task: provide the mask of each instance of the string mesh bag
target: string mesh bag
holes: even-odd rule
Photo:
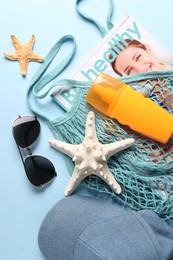
[[[160,143],[135,132],[113,120],[101,114],[92,108],[85,100],[88,89],[93,82],[81,82],[73,80],[66,80],[53,83],[49,90],[53,87],[58,86],[70,86],[77,87],[77,91],[73,105],[69,111],[63,116],[52,120],[41,113],[31,103],[30,96],[31,92],[36,98],[40,99],[45,97],[49,91],[42,95],[37,95],[39,91],[58,75],[73,57],[75,46],[75,40],[71,35],[67,35],[59,40],[52,48],[45,59],[43,63],[36,72],[28,87],[27,96],[28,105],[32,112],[46,121],[54,137],[59,140],[73,144],[79,144],[83,141],[85,134],[85,125],[87,116],[89,111],[93,110],[96,116],[96,128],[98,140],[103,144],[109,143],[128,138],[133,138],[136,140],[133,146],[120,152],[108,159],[108,165],[110,170],[122,188],[122,193],[119,195],[115,194],[103,180],[93,174],[83,180],[83,184],[89,188],[100,192],[107,193],[114,198],[118,199],[121,203],[128,206],[134,210],[148,209],[155,212],[169,224],[173,226],[173,140],[171,139],[165,144]],[[132,75],[118,78],[123,81],[149,98],[160,105],[170,113],[173,114],[173,70],[161,71],[139,73]],[[67,40],[73,41],[73,48],[69,55],[49,73],[44,76],[44,73],[51,62],[56,55],[63,44]],[[113,26],[110,20],[113,6],[113,1],[109,0],[110,5],[106,22],[106,29],[98,22],[79,10],[78,4],[82,0],[76,0],[76,8],[79,14],[96,25],[100,31],[103,38]],[[70,174],[72,174],[74,169],[74,165],[72,161],[68,156],[64,155]]]
[[[138,210],[147,209],[152,210],[165,220],[168,224],[173,225],[173,141],[171,138],[165,145],[157,142],[133,131],[126,126],[121,125],[114,119],[109,118],[98,112],[86,102],[86,95],[92,82],[82,82],[75,80],[60,80],[52,84],[45,93],[39,95],[39,91],[44,89],[48,83],[58,76],[72,58],[75,50],[75,39],[70,35],[62,37],[52,48],[30,82],[27,92],[27,102],[30,110],[42,119],[46,121],[55,139],[74,144],[79,144],[83,141],[85,134],[85,125],[87,116],[89,111],[94,110],[96,117],[96,129],[98,140],[103,144],[109,143],[128,138],[135,138],[135,143],[132,147],[128,148],[109,158],[108,163],[108,167],[122,188],[122,194],[116,195],[102,179],[94,175],[89,176],[83,180],[83,184],[89,188],[100,192],[107,193],[112,197],[118,199],[123,205],[127,205],[134,210]],[[160,105],[170,113],[173,114],[173,70],[167,71],[158,71],[139,73],[133,75],[120,77],[119,80],[123,81],[149,98]],[[43,114],[31,101],[32,96],[38,99],[44,98],[52,88],[58,86],[70,86],[77,87],[77,91],[74,102],[70,110],[59,118],[51,119]],[[73,44],[73,48],[66,58],[51,71],[44,76],[46,70],[60,49],[64,42],[71,40]],[[70,175],[74,169],[74,165],[72,161],[68,156],[64,155]],[[42,108],[40,103],[39,108]]]
[[[90,110],[94,110],[96,117],[96,129],[98,140],[104,144],[113,142],[127,138],[135,138],[135,144],[131,147],[111,157],[108,161],[108,165],[110,170],[122,188],[122,193],[119,195],[115,194],[103,180],[95,175],[91,175],[83,180],[84,185],[91,189],[110,194],[114,198],[118,199],[122,204],[126,205],[135,210],[149,209],[155,212],[168,223],[173,225],[173,141],[171,138],[166,144],[162,144],[133,131],[129,128],[120,124],[114,119],[109,118],[98,112],[85,101],[88,87],[84,87],[78,88],[74,104],[71,109],[67,112],[63,118],[50,121],[49,125],[55,138],[71,144],[78,144],[82,142],[85,135],[85,124],[87,115]],[[167,71],[160,71],[140,73],[128,76],[118,78],[140,92],[161,106],[172,114],[173,112],[173,70]],[[65,155],[70,174],[72,174],[74,167],[73,163],[69,157]]]

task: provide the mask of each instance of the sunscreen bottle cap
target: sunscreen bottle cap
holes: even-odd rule
[[[124,83],[104,73],[100,73],[99,76],[98,76],[90,87],[86,97],[87,104],[88,103],[100,112],[108,116],[110,116],[109,111],[108,113],[109,107],[110,105],[115,98],[118,92],[124,84]]]
[[[93,91],[105,102],[106,102],[106,104],[110,105],[111,103],[114,99],[117,93],[117,91],[111,88],[110,87],[106,88],[100,85],[96,85],[93,87]]]

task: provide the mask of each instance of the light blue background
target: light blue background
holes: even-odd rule
[[[0,0],[0,7],[1,12],[0,19],[0,86],[1,94],[0,109],[1,121],[0,134],[1,142],[0,171],[0,198],[1,202],[0,217],[0,238],[1,244],[0,255],[0,259],[7,260],[15,259],[20,260],[39,260],[44,259],[39,250],[37,243],[37,236],[40,224],[48,210],[59,200],[64,196],[64,191],[69,179],[69,175],[62,154],[48,146],[48,140],[52,135],[46,124],[41,120],[41,134],[35,150],[32,152],[48,157],[54,164],[58,175],[54,182],[46,189],[41,192],[36,191],[29,182],[26,177],[20,157],[12,136],[11,127],[12,121],[18,114],[25,115],[31,114],[27,106],[25,94],[27,86],[39,64],[35,62],[29,62],[28,72],[26,77],[22,77],[19,70],[19,63],[4,59],[3,52],[12,53],[15,51],[11,41],[10,35],[14,34],[22,43],[26,43],[34,33],[35,37],[35,43],[33,51],[41,56],[45,57],[52,45],[62,36],[66,34],[71,34],[76,38],[77,44],[77,49],[75,57],[72,62],[62,74],[59,78],[66,78],[73,70],[100,41],[101,37],[96,27],[82,19],[77,13],[75,9],[75,0],[51,0],[47,1],[43,0]],[[143,1],[135,0],[114,0],[114,11],[112,19],[114,24],[127,12],[133,16],[137,21],[163,44],[169,51],[173,53],[173,33],[172,24],[173,0],[159,0],[155,1],[147,0]],[[88,10],[88,12],[94,14],[101,22],[105,20],[106,12],[107,0],[84,0],[80,5],[82,10]],[[54,117],[62,114],[62,112],[55,103],[48,113]]]

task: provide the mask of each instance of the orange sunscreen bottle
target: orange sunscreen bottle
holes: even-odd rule
[[[86,101],[96,109],[102,113],[110,117],[116,119],[120,123],[128,126],[133,130],[146,136],[162,143],[166,143],[173,134],[173,116],[157,104],[150,99],[145,97],[139,92],[133,89],[128,85],[106,74],[101,73],[96,79],[90,87],[86,97]]]

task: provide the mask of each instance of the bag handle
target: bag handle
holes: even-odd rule
[[[90,86],[92,82],[87,82],[74,80],[70,79],[64,79],[53,82],[42,94],[39,94],[40,91],[45,88],[47,84],[57,77],[66,67],[69,64],[73,57],[76,49],[76,42],[73,36],[71,35],[66,35],[62,37],[53,45],[53,46],[50,50],[45,58],[43,63],[41,64],[31,80],[27,90],[27,102],[28,106],[32,112],[33,112],[38,116],[44,118],[42,119],[50,120],[45,115],[38,111],[32,103],[31,98],[31,92],[32,92],[35,98],[38,99],[42,99],[47,96],[50,91],[53,87],[62,86],[75,86],[73,87]],[[72,43],[72,48],[71,50],[61,62],[53,69],[48,73],[44,75],[49,66],[54,59],[65,42],[69,41],[73,42]]]
[[[35,98],[40,99],[41,99],[48,95],[49,91],[51,90],[53,86],[52,85],[47,88],[47,91],[40,95],[38,93],[50,82],[64,70],[64,69],[71,60],[75,52],[76,46],[76,42],[73,36],[71,35],[65,35],[56,42],[50,50],[44,60],[41,64],[31,80],[28,87],[27,92],[27,103],[31,111],[35,113],[36,115],[41,117],[44,119],[49,120],[47,117],[40,112],[39,113],[33,104],[32,105],[31,98],[31,92],[33,93]],[[72,43],[72,48],[68,55],[58,64],[55,68],[45,75],[44,74],[46,70],[47,70],[51,63],[54,59],[62,46],[66,41],[71,41]]]
[[[80,10],[78,4],[79,6],[79,3],[83,0],[76,0],[76,9],[79,14],[80,15],[87,20],[95,24],[98,28],[103,38],[114,26],[112,22],[111,23],[111,18],[113,10],[113,0],[108,0],[109,2],[109,6],[106,22],[106,27],[104,27],[101,23],[89,16],[85,13]]]

